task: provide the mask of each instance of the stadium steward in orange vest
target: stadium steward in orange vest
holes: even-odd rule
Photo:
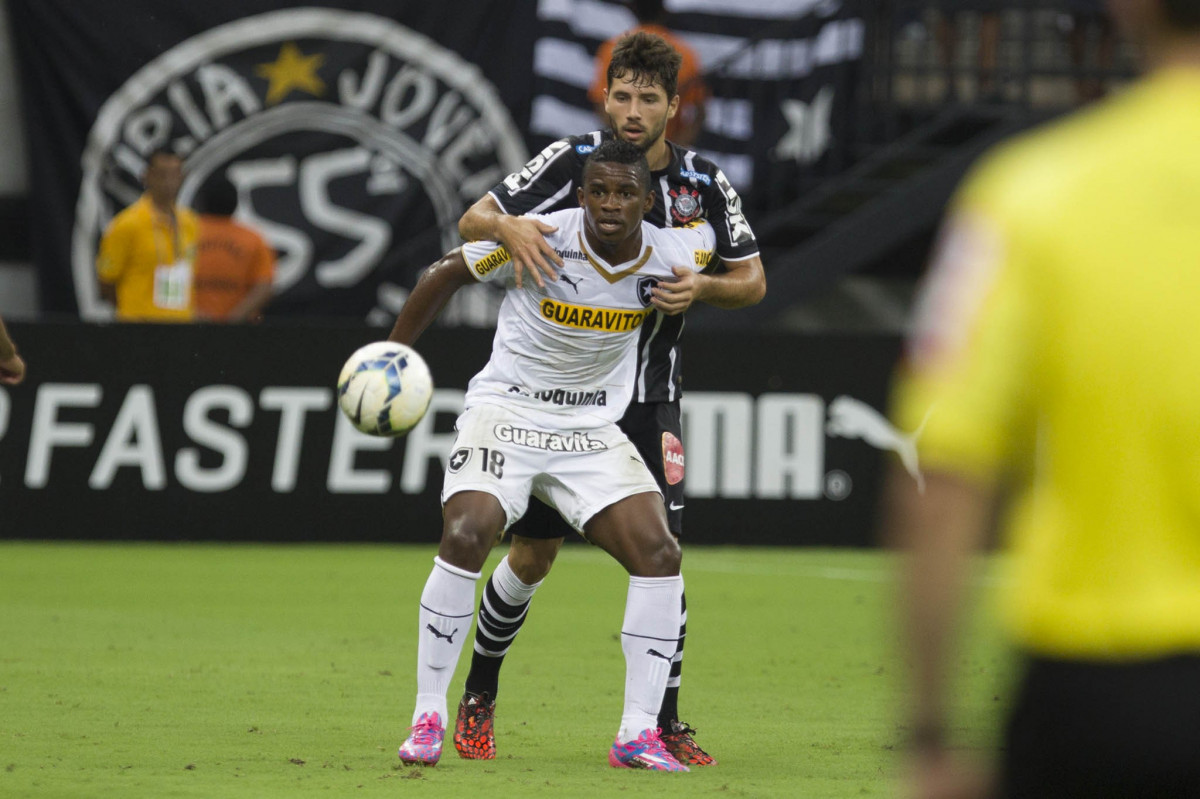
[[[194,311],[196,319],[202,321],[233,322],[255,321],[261,317],[261,311],[270,300],[275,267],[275,253],[259,233],[233,218],[238,202],[237,190],[226,178],[213,178],[201,190],[197,203],[200,216],[194,280]]]

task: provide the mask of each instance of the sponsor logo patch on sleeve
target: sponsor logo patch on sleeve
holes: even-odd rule
[[[469,265],[472,271],[481,278],[489,274],[512,259],[506,248],[502,246],[501,247],[478,261],[471,262]]]
[[[662,435],[662,453],[665,477],[669,485],[676,485],[684,479],[685,469],[685,460],[682,442],[673,434],[665,431]]]

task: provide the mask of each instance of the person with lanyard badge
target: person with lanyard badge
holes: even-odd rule
[[[97,267],[101,297],[115,305],[115,316],[118,321],[139,322],[187,322],[192,320],[191,296],[192,264],[195,256],[198,226],[196,214],[175,202],[184,176],[182,159],[172,151],[161,149],[150,153],[143,179],[146,191],[139,200],[114,217],[101,239]]]

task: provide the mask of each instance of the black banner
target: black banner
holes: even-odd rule
[[[466,383],[489,356],[491,336],[486,332],[434,329],[418,342],[438,386],[429,416],[403,440],[377,439],[356,432],[336,409],[334,381],[348,353],[379,335],[366,328],[271,325],[257,327],[15,324],[10,327],[29,365],[28,381],[15,388],[0,388],[0,538],[435,542],[441,533],[439,489]],[[690,339],[684,432],[687,502],[684,536],[691,543],[865,545],[872,543],[882,450],[911,447],[910,437],[891,428],[880,413],[898,341],[886,338],[854,337],[719,336],[698,334]]]
[[[279,253],[274,312],[390,319],[420,270],[458,243],[455,223],[467,205],[528,157],[518,124],[529,106],[528,66],[534,0],[496,0],[486,3],[419,3],[402,0],[330,1],[283,9],[275,0],[209,0],[199,3],[128,0],[9,0],[22,78],[32,165],[34,258],[40,270],[44,308],[102,320],[93,262],[100,234],[112,217],[139,196],[145,159],[157,146],[169,145],[185,156],[186,174],[179,201],[189,205],[204,182],[221,173],[237,186],[241,202],[239,217],[261,229]]]
[[[456,222],[466,206],[555,137],[589,131],[601,125],[585,97],[597,46],[637,22],[618,0],[493,0],[471,3],[419,3],[408,0],[327,0],[284,9],[274,0],[87,0],[8,0],[19,64],[31,163],[32,254],[39,271],[42,309],[101,322],[108,312],[99,300],[94,263],[99,236],[112,217],[138,197],[145,158],[156,146],[169,145],[185,156],[186,177],[179,200],[189,205],[207,180],[223,174],[237,186],[241,203],[238,216],[261,230],[280,256],[271,315],[346,317],[388,325],[422,269],[458,243]],[[707,127],[696,147],[717,161],[752,208],[794,200],[805,176],[836,161],[864,41],[857,0],[733,3],[722,0],[675,0],[667,4],[668,24],[699,53],[713,92]],[[447,318],[461,325],[487,326],[495,322],[495,296],[484,287],[468,289]]]
[[[720,166],[750,209],[763,213],[797,199],[812,177],[844,168],[865,37],[862,0],[804,0],[731,3],[726,0],[677,0],[666,3],[666,26],[695,52],[702,64],[710,97],[704,129],[693,146]],[[530,119],[531,149],[538,150],[552,140],[601,125],[586,96],[594,71],[592,56],[600,42],[633,27],[638,20],[619,0],[561,0],[539,4],[534,70],[535,90]]]

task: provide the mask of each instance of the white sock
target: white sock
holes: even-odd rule
[[[438,712],[443,725],[448,725],[447,692],[464,643],[469,634],[475,599],[475,583],[481,575],[448,564],[439,557],[434,558],[435,565],[425,585],[420,602],[419,619],[416,705],[412,722],[414,726],[423,713]]]
[[[630,577],[626,609],[622,631],[622,647],[626,662],[624,709],[617,740],[623,744],[635,738],[643,731],[657,726],[657,717],[664,695],[673,657],[678,643],[681,598],[683,587],[682,578],[677,575],[672,577]]]
[[[681,664],[685,642],[687,619],[687,613],[685,597],[686,589],[685,583],[681,583],[681,609],[679,625],[679,638],[678,647],[674,657],[671,672],[667,684],[668,689],[673,688],[678,689],[681,685]]]
[[[491,578],[502,600],[511,605],[522,605],[530,600],[542,581],[530,585],[522,582],[512,569],[507,554],[496,567]]]

